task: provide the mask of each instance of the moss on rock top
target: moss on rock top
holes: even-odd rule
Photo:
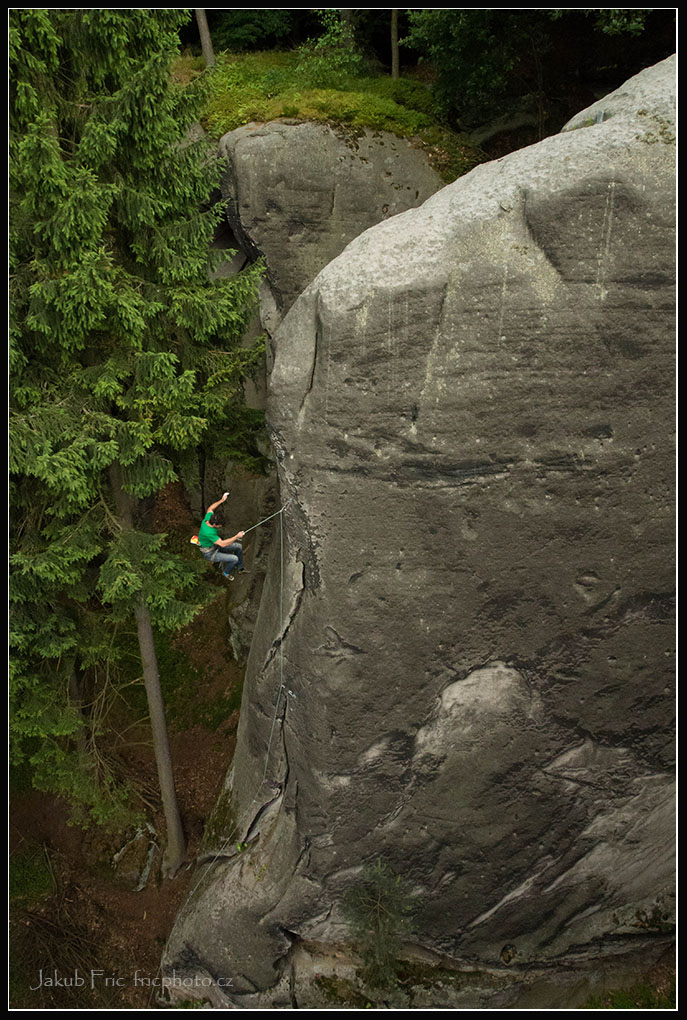
[[[435,115],[431,93],[427,85],[410,76],[395,80],[386,75],[316,74],[297,51],[266,51],[247,54],[219,54],[215,67],[205,72],[206,100],[202,118],[203,127],[213,136],[218,137],[247,123],[285,118],[302,121],[318,121],[360,130],[369,129],[389,132],[408,139],[426,150],[430,163],[446,182],[452,181],[486,159],[485,154],[462,135],[442,125]],[[177,81],[185,85],[202,75],[203,59],[184,55],[177,59],[174,71]]]

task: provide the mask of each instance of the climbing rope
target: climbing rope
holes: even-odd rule
[[[281,507],[281,509],[270,515],[264,519],[253,525],[247,529],[245,529],[243,533],[244,535],[272,519],[276,516],[283,513],[283,512],[290,504],[293,500],[289,500],[288,502]]]
[[[253,796],[244,813],[244,817],[248,816],[251,808],[260,800],[260,792],[266,783],[275,728],[282,694],[286,689],[284,683],[283,638],[284,614],[283,610],[284,598],[284,540],[283,513],[293,500],[289,500],[278,511],[246,530],[252,530],[279,515],[280,596],[279,683],[267,746],[263,776]],[[203,863],[211,867],[220,857],[224,856],[226,850],[242,827],[241,822],[238,821],[212,858]],[[208,873],[205,869],[187,895],[187,902],[191,899]],[[167,941],[171,939],[179,919],[178,914]],[[156,974],[160,975],[161,963]]]
[[[246,811],[258,800],[259,793],[266,781],[275,726],[282,693],[286,689],[284,684],[283,639],[283,634],[280,634],[279,655],[279,684],[268,742],[263,777]],[[248,529],[244,533],[258,527],[279,515],[280,575],[280,631],[283,627],[284,617],[283,609],[284,595],[284,539],[283,514],[292,501],[291,499],[277,511]],[[240,827],[238,822],[224,842],[214,858],[207,863],[213,863],[222,853]]]

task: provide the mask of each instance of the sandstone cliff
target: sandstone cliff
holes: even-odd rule
[[[227,161],[227,173],[222,187],[230,226],[244,251],[264,256],[271,295],[279,315],[284,313],[316,275],[364,230],[386,218],[419,205],[442,186],[441,178],[430,166],[423,151],[389,133],[369,130],[354,132],[336,129],[323,124],[280,121],[264,124],[250,124],[226,134],[220,142],[220,151]]]
[[[206,846],[205,869],[168,942],[165,967],[232,978],[218,1001],[285,1005],[299,981],[292,968],[304,945],[337,946],[349,938],[339,902],[366,862],[381,854],[410,885],[419,905],[414,943],[426,951],[510,974],[640,948],[649,956],[670,924],[673,907],[673,626],[674,60],[645,71],[556,136],[470,172],[423,203],[362,233],[315,278],[289,311],[277,332],[267,411],[285,503],[283,572],[276,545],[251,652],[235,761]],[[496,1006],[525,1002],[512,990],[474,1000]]]

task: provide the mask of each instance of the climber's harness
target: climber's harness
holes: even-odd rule
[[[216,544],[210,547],[203,547],[199,546],[200,551],[204,558],[210,562],[215,562],[217,552],[219,551],[219,547]]]
[[[209,547],[200,546],[198,535],[193,535],[190,539],[190,543],[196,546],[207,561],[213,563],[215,562],[217,552],[219,551],[219,547],[215,544]]]

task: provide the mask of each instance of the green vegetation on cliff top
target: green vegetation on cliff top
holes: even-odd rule
[[[394,79],[386,75],[358,73],[346,68],[327,67],[314,58],[305,59],[299,51],[266,51],[240,54],[223,53],[218,56],[216,66],[204,73],[207,77],[206,100],[200,121],[214,138],[250,122],[265,122],[283,118],[299,121],[317,121],[339,126],[353,132],[368,129],[391,132],[426,150],[429,161],[445,181],[452,181],[487,158],[466,136],[452,131],[438,122],[431,93],[425,84],[413,77]],[[174,75],[180,83],[190,82],[203,73],[203,59],[184,54],[175,62]]]

